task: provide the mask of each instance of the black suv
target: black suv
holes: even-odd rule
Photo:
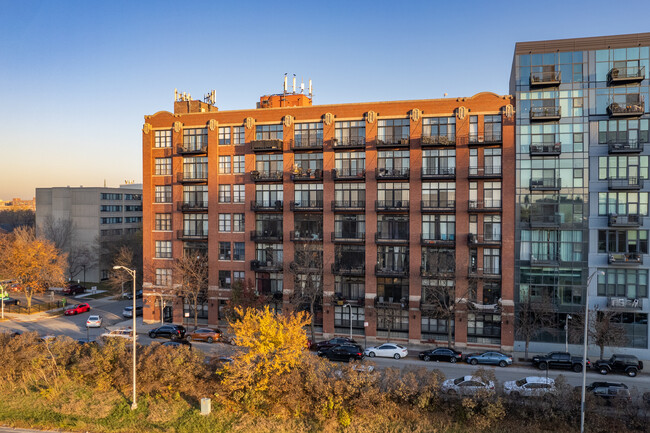
[[[318,351],[318,356],[322,357],[326,357],[329,361],[343,361],[348,362],[352,360],[362,360],[364,356],[363,354],[363,350],[360,345],[354,344],[344,344],[336,346],[326,349],[322,349]]]
[[[635,377],[639,371],[643,369],[643,364],[636,356],[619,354],[613,354],[609,360],[601,359],[594,363],[594,368],[604,375],[608,374],[610,372],[618,372],[627,374],[630,377]]]
[[[336,337],[326,341],[322,341],[311,345],[311,350],[318,351],[331,348],[338,345],[345,344],[357,344],[356,341],[348,337]]]
[[[164,325],[162,326],[151,330],[148,334],[150,338],[165,337],[174,340],[179,339],[183,339],[187,330],[183,326],[179,325]]]

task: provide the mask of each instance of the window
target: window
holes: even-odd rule
[[[442,215],[422,214],[422,236],[424,240],[428,240],[451,241],[455,240],[455,215]]]
[[[165,231],[170,231],[172,227],[171,224],[171,213],[156,213],[155,216],[155,226],[154,230]]]
[[[274,140],[272,139],[283,140],[283,127],[280,123],[280,125],[256,125],[256,140]]]
[[[171,203],[172,199],[172,189],[171,185],[155,185],[155,203]]]
[[[122,194],[114,193],[101,193],[101,200],[122,200]]]
[[[281,209],[283,201],[283,186],[280,184],[265,184],[261,185],[256,185],[256,195],[255,199],[256,203],[260,206],[267,207],[274,207]]]
[[[468,313],[467,318],[467,326],[468,342],[488,344],[500,344],[501,338],[501,316],[498,314],[490,314]]]
[[[235,184],[237,185],[233,185],[233,203],[244,203],[245,201],[245,185],[241,184]]]
[[[221,185],[221,183],[218,187],[218,197],[219,203],[230,203],[231,201],[231,185]]]
[[[244,232],[245,228],[245,214],[241,213],[237,213],[233,214],[233,231],[236,232]]]
[[[409,153],[408,149],[403,151],[378,151],[378,168],[380,176],[383,175],[394,175],[396,174],[401,175],[405,174],[408,175],[409,171]]]
[[[501,215],[485,215],[483,229],[484,239],[490,241],[501,241]],[[475,233],[474,231],[470,233]]]
[[[294,129],[294,137],[295,147],[311,147],[322,146],[323,142],[323,124],[319,122],[317,123],[296,123]]]
[[[183,214],[183,233],[185,236],[196,237],[203,237],[208,235],[208,215],[204,213],[203,214],[199,213],[200,214]]]
[[[281,298],[283,290],[283,273],[256,273],[256,286],[257,290],[260,294],[269,295],[277,295]]]
[[[440,208],[455,208],[455,182],[422,182],[422,196],[423,204],[429,207]]]
[[[359,245],[337,245],[335,247],[335,261],[334,265],[336,270],[355,269],[363,269],[365,266],[365,246]]]
[[[598,230],[598,252],[603,253],[627,253],[648,254],[648,230]]]
[[[219,274],[219,285],[221,289],[230,289],[231,287],[231,271],[227,270],[220,270],[218,276]]]
[[[377,217],[377,233],[378,239],[389,240],[402,240],[408,242],[409,238],[409,219],[408,215],[393,215],[379,214]]]
[[[323,153],[297,153],[294,158],[294,173],[310,173],[318,171],[322,173],[323,165]]]
[[[233,174],[241,174],[245,173],[245,156],[243,155],[236,155],[234,156],[233,157]]]
[[[348,300],[357,300],[362,302],[365,298],[365,278],[356,277],[336,276],[335,277],[335,296],[341,298]]]
[[[386,119],[378,121],[378,125],[377,140],[378,144],[386,144],[401,143],[404,139],[408,144],[409,134],[409,119]]]
[[[405,246],[379,245],[377,247],[377,261],[379,269],[386,271],[404,272],[408,272],[409,264],[409,247]]]
[[[296,206],[309,207],[323,207],[323,184],[309,183],[296,184],[294,195]]]
[[[599,207],[599,215],[615,215],[619,216],[648,215],[648,192],[604,192],[598,193]]]
[[[430,144],[439,144],[443,145],[455,143],[455,117],[443,117],[439,118],[423,118],[422,135],[423,139],[423,143]]]
[[[266,154],[262,155],[255,155],[255,170],[261,173],[277,173],[281,174],[283,171],[283,154]]]
[[[231,260],[231,243],[229,242],[219,242],[219,260]]]
[[[103,217],[101,218],[100,219],[100,223],[104,225],[105,224],[121,224],[122,222],[122,218],[120,217]]]
[[[337,206],[351,206],[349,207],[365,206],[366,193],[366,185],[363,183],[335,183],[335,201]]]
[[[184,185],[183,188],[183,204],[191,208],[207,208],[208,202],[208,185]]]
[[[218,170],[219,174],[231,174],[231,156],[219,156],[219,166]]]
[[[100,212],[121,212],[122,210],[122,206],[120,205],[101,205],[100,208]]]
[[[483,186],[484,188],[484,203],[485,207],[490,208],[501,208],[501,182],[484,182]]]
[[[142,212],[143,208],[142,209],[142,205],[127,205],[124,208],[126,213],[127,212]]]
[[[602,275],[598,274],[598,280],[597,284],[598,296],[619,297],[625,297],[629,299],[648,298],[648,269],[618,269],[608,268],[599,270],[605,273]]]
[[[604,156],[599,158],[599,180],[608,179],[614,179],[629,180],[630,183],[635,182],[639,182],[639,179],[648,179],[648,156]]]
[[[620,120],[607,120],[598,122],[598,142],[601,144],[616,144],[627,145],[634,148],[638,147],[638,143],[647,143],[649,139],[649,119],[622,119]],[[621,150],[626,146],[620,146]]]
[[[485,148],[484,151],[484,172],[488,175],[501,174],[502,169],[501,166],[501,148]]]
[[[229,127],[219,127],[218,135],[219,139],[219,145],[230,145],[231,143],[231,128]]]
[[[501,141],[501,115],[484,115],[484,138],[486,142],[497,142]]]
[[[483,252],[484,264],[484,273],[487,274],[496,275],[500,274],[500,249],[490,248],[484,248]]]
[[[172,146],[172,130],[155,130],[155,139],[154,148],[168,148]]]
[[[199,157],[187,157],[183,158],[183,179],[189,179],[200,180],[207,179],[208,175],[208,158],[204,156]]]
[[[207,148],[208,143],[208,139],[207,128],[190,128],[183,130],[183,146],[186,151],[197,151],[202,150]]]
[[[237,282],[238,281],[243,282],[245,278],[245,272],[243,271],[233,271],[233,281]]]
[[[233,260],[236,261],[244,261],[245,259],[245,243],[243,242],[234,242],[233,256]]]
[[[335,122],[335,146],[353,146],[365,144],[365,121],[349,121],[345,122]]]
[[[141,223],[142,221],[142,217],[138,216],[136,217],[130,216],[128,216],[124,218],[125,223]]]
[[[219,232],[230,232],[231,230],[231,215],[227,213],[220,213],[218,217],[220,219],[218,220],[219,226]]]
[[[339,239],[364,239],[365,235],[365,214],[346,214],[336,214],[334,223],[335,237]]]
[[[233,139],[234,145],[244,145],[245,143],[245,131],[243,126],[232,127]]]
[[[578,230],[521,230],[520,259],[542,262],[550,261],[555,262],[559,261],[564,262],[578,262],[582,260],[583,252],[583,244],[582,231]]]
[[[296,214],[294,220],[294,234],[298,239],[321,240],[323,239],[323,218],[322,214]],[[280,230],[281,226],[279,226]]]
[[[134,200],[138,201],[142,200],[142,195],[140,194],[125,194],[124,197],[125,200]]]
[[[155,158],[155,162],[154,175],[172,175],[172,158]]]
[[[354,328],[364,328],[365,316],[364,307],[352,306],[353,307],[334,306],[334,327],[341,327],[349,329],[350,325]]]
[[[172,258],[172,241],[155,241],[155,258]]]
[[[404,300],[408,300],[408,293],[409,289],[408,284],[408,279],[402,278],[389,278],[377,277],[377,294],[380,298],[380,303],[382,297],[384,302],[399,302]]]
[[[281,265],[283,261],[283,244],[278,244],[256,243],[255,246],[256,250],[255,255],[256,260],[262,263],[266,264],[277,265]]]
[[[425,175],[433,175],[437,176],[442,175],[451,175],[455,174],[455,167],[456,163],[455,156],[455,149],[431,149],[423,151],[422,172]]]
[[[155,284],[158,286],[170,286],[172,283],[172,269],[163,269],[159,268],[155,270]]]
[[[335,155],[335,168],[338,176],[359,176],[365,172],[365,152],[337,152]]]
[[[377,184],[378,201],[385,206],[394,206],[399,207],[408,206],[409,200],[409,182],[383,182]]]
[[[386,336],[389,328],[391,330],[391,334],[396,335],[394,334],[400,335],[400,333],[404,335],[408,332],[408,322],[409,318],[407,310],[387,308],[377,309],[377,327],[378,335]]]

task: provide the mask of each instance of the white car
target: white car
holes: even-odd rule
[[[554,379],[544,377],[533,376],[513,381],[506,381],[503,385],[505,394],[515,397],[523,396],[524,397],[537,397],[556,392],[555,383]]]
[[[391,358],[398,359],[408,356],[408,351],[405,347],[395,344],[390,343],[386,343],[379,346],[371,347],[364,350],[364,355],[370,357],[387,357]]]
[[[458,378],[445,380],[442,385],[441,390],[446,393],[452,395],[456,394],[459,395],[472,395],[480,391],[491,393],[493,393],[495,389],[493,381],[485,381],[485,379],[469,375],[467,376],[462,376]]]
[[[111,338],[115,337],[119,338],[132,339],[133,337],[133,333],[131,329],[120,329],[116,330],[110,331],[109,332],[101,334],[100,338]],[[137,340],[137,335],[136,338]]]
[[[98,315],[93,315],[89,316],[86,322],[86,327],[91,328],[97,328],[101,327],[103,320],[102,316]]]

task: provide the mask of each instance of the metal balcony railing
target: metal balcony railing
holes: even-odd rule
[[[468,209],[471,211],[490,211],[501,210],[502,205],[501,200],[468,200]]]
[[[375,276],[382,276],[393,277],[407,276],[409,275],[409,271],[408,267],[404,267],[382,266],[378,264],[375,267]]]
[[[561,143],[534,143],[530,145],[530,156],[559,156],[561,153]]]
[[[365,243],[365,232],[357,232],[353,233],[347,232],[338,232],[336,231],[331,233],[331,238],[332,242],[358,243]]]
[[[537,266],[558,267],[560,263],[560,257],[558,253],[545,253],[531,254],[530,258],[530,262],[531,266]]]
[[[455,268],[442,268],[434,266],[421,266],[420,271],[420,275],[423,277],[449,277],[455,275]]]
[[[271,201],[259,200],[251,201],[251,211],[283,211],[283,201],[279,200]]]
[[[352,276],[354,275],[361,276],[365,275],[365,265],[358,265],[346,263],[332,263],[332,273],[340,275],[348,275]]]
[[[404,294],[406,295],[400,297],[388,296],[376,296],[374,299],[374,304],[376,308],[393,308],[408,309],[409,305],[408,298],[409,300],[408,294]]]
[[[455,200],[421,200],[421,212],[430,211],[445,211],[447,212],[455,210],[456,204]]]
[[[206,154],[208,150],[208,144],[198,145],[191,145],[177,145],[177,153],[181,155],[196,154]]]
[[[315,150],[323,148],[323,141],[322,137],[311,137],[313,136],[304,137],[300,136],[290,140],[290,146],[292,150]]]
[[[557,106],[545,106],[541,107],[531,107],[530,112],[530,121],[546,121],[559,120],[561,117],[561,107]]]
[[[609,253],[608,256],[608,263],[614,265],[638,265],[643,264],[643,255],[636,253]]]
[[[365,173],[366,175],[365,169],[353,168],[336,168],[332,170],[332,175],[334,180],[361,180],[365,179]]]
[[[608,85],[616,85],[637,82],[641,82],[645,77],[645,66],[636,66],[632,67],[615,67],[611,69],[608,73],[607,77],[608,81]]]
[[[340,138],[334,138],[332,141],[334,148],[361,148],[365,147],[366,142],[364,137],[344,137]]]
[[[254,152],[263,151],[282,151],[283,139],[258,139],[251,141],[251,147]]]
[[[256,182],[269,181],[283,181],[283,171],[259,171],[255,170],[251,172],[251,179]]]
[[[409,200],[378,200],[374,203],[376,204],[375,209],[377,211],[396,211],[401,212],[409,210]]]
[[[530,215],[529,220],[530,228],[560,227],[561,223],[561,216],[557,213],[551,213],[547,214],[536,214]]]
[[[250,237],[251,241],[260,242],[283,242],[283,233],[275,231],[267,230],[254,230],[250,232]]]
[[[177,210],[184,212],[193,212],[208,211],[208,201],[204,202],[192,201],[188,202],[179,201],[177,204]]]
[[[545,71],[543,72],[531,72],[530,77],[530,87],[558,86],[561,82],[561,71]]]
[[[335,200],[331,202],[332,211],[355,210],[359,210],[360,211],[365,209],[366,204],[365,200]]]
[[[478,234],[468,233],[468,245],[496,245],[501,244],[501,238],[499,234]]]
[[[427,168],[422,168],[421,177],[423,179],[451,178],[455,178],[456,173],[455,171],[455,167],[448,167],[444,168],[438,167],[425,167]]]
[[[643,96],[639,94],[634,102],[627,102],[623,103],[613,102],[608,105],[607,110],[610,117],[625,117],[640,116],[644,114],[645,110],[644,100]]]
[[[545,177],[543,178],[531,178],[529,186],[530,190],[561,190],[561,178],[553,178]]]
[[[639,214],[632,214],[624,215],[610,214],[608,217],[608,225],[611,227],[639,227],[643,225],[643,217]]]
[[[477,133],[470,133],[468,137],[468,143],[470,146],[475,145],[491,145],[498,144],[502,142],[502,137],[501,133],[491,132],[481,134]]]
[[[644,144],[637,139],[629,139],[626,141],[622,142],[608,143],[608,151],[610,154],[623,153],[639,153],[643,152],[644,148]]]
[[[208,239],[208,233],[200,231],[182,230],[177,230],[177,239],[185,241],[191,241],[198,240],[200,241]]]
[[[431,237],[434,235],[428,234],[421,234],[420,239],[420,244],[423,246],[455,246],[455,235],[450,235],[446,237],[441,237],[437,238]]]
[[[375,175],[377,180],[386,179],[409,179],[410,169],[408,168],[375,168]]]
[[[323,234],[310,231],[305,231],[295,230],[290,232],[290,240],[296,242],[323,242]]]
[[[394,234],[396,233],[389,233],[375,232],[375,241],[378,243],[394,243],[401,244],[409,242],[409,237],[408,233]]]
[[[207,182],[207,172],[194,173],[188,172],[177,173],[177,182],[182,183],[198,183]]]
[[[421,146],[425,147],[428,146],[449,146],[454,147],[456,144],[456,139],[455,135],[439,135],[435,136],[421,136]]]
[[[501,278],[500,269],[492,268],[487,268],[472,266],[468,266],[468,276],[475,278],[484,278],[488,279],[492,278],[497,279]]]
[[[284,268],[282,262],[271,260],[267,261],[253,260],[251,262],[251,271],[280,271]]]
[[[307,169],[309,170],[298,170],[294,172],[290,175],[291,180],[296,181],[323,181],[323,173],[322,169],[317,169],[313,170]]]
[[[487,166],[485,167],[469,167],[468,177],[473,178],[487,178],[502,177],[502,166]]]
[[[608,188],[611,190],[640,190],[643,186],[643,179],[636,177],[627,177],[629,178],[609,179],[608,182]]]
[[[400,136],[394,136],[390,137],[385,137],[382,139],[376,138],[376,147],[408,147],[410,144],[410,138],[407,136],[402,137]]]
[[[323,200],[305,200],[301,201],[290,201],[290,209],[293,211],[323,211]]]

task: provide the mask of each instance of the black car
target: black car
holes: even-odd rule
[[[341,361],[348,362],[352,360],[362,360],[364,356],[363,354],[363,350],[360,345],[354,344],[342,344],[327,349],[323,349],[318,351],[318,356],[326,358],[331,361]]]
[[[4,306],[13,305],[19,305],[20,303],[21,302],[17,299],[9,297],[5,297],[2,301],[3,304],[4,302]]]
[[[428,361],[444,361],[454,363],[459,362],[462,358],[462,353],[453,349],[449,348],[437,348],[429,350],[420,352],[418,356],[421,360]]]
[[[184,338],[186,330],[183,326],[179,325],[165,325],[151,330],[148,334],[150,338],[165,337],[174,340],[179,340]]]
[[[586,391],[593,394],[595,396],[611,402],[616,401],[630,401],[631,398],[628,386],[622,383],[614,382],[593,382],[586,387]]]
[[[78,284],[70,283],[63,289],[62,293],[65,295],[75,295],[83,293],[87,290],[85,286]]]
[[[133,295],[132,291],[127,291],[122,294],[122,298],[125,299],[129,299],[129,300],[133,299]],[[143,290],[141,289],[137,291],[136,292],[136,299],[141,299],[143,296]]]
[[[345,344],[351,344],[356,345],[357,343],[356,341],[350,338],[346,337],[336,337],[326,341],[322,341],[311,345],[311,350],[318,351],[331,348],[338,345]]]
[[[643,364],[636,356],[619,354],[613,354],[610,359],[601,359],[593,363],[594,369],[598,370],[601,374],[605,375],[611,372],[625,373],[630,377],[635,377],[639,371],[643,369]]]

